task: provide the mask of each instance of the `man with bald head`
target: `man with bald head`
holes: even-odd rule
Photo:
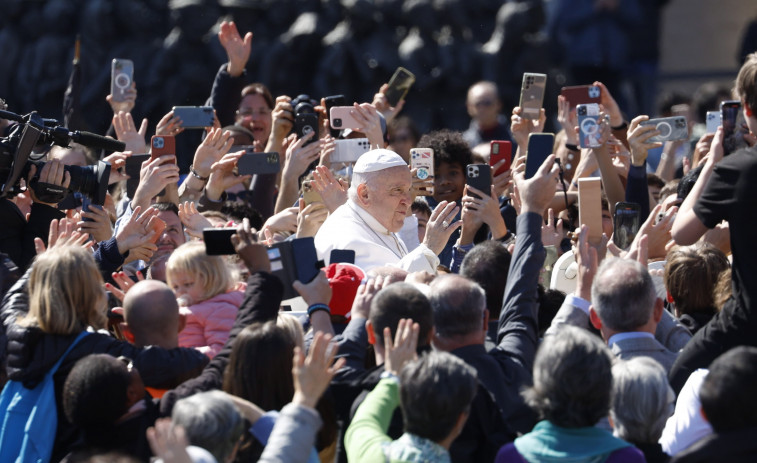
[[[379,266],[394,265],[410,272],[423,271],[435,273],[439,260],[437,256],[443,249],[452,232],[458,228],[461,223],[452,223],[457,211],[455,203],[440,203],[428,222],[425,240],[411,253],[398,235],[413,199],[411,192],[412,178],[407,163],[397,154],[390,150],[376,149],[362,155],[354,166],[351,186],[348,192],[348,201],[329,216],[315,236],[315,244],[319,257],[328,263],[332,249],[346,249],[355,251],[355,264],[366,271]]]
[[[169,349],[178,347],[178,335],[180,323],[179,309],[174,292],[163,282],[156,280],[146,280],[136,283],[126,294],[123,302],[124,320],[133,337],[132,343],[139,347],[152,346],[157,346]]]
[[[468,113],[472,119],[469,128],[464,132],[463,137],[470,147],[474,148],[478,145],[495,140],[511,140],[508,118],[501,114],[502,105],[496,84],[489,81],[481,81],[471,86],[467,94],[466,105]]]

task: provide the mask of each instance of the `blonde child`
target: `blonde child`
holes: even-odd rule
[[[179,347],[194,347],[212,358],[220,351],[227,340],[238,310],[244,298],[244,287],[235,283],[230,269],[221,256],[207,256],[203,242],[193,241],[182,245],[173,252],[166,265],[167,283],[176,295],[180,306],[185,306],[187,315],[185,328],[179,333]]]

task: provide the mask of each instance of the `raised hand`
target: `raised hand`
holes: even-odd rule
[[[441,201],[432,212],[427,224],[425,237],[422,243],[437,255],[442,252],[453,232],[463,225],[461,220],[453,222],[460,209],[454,202]]]
[[[294,381],[295,393],[291,402],[310,408],[314,408],[323,393],[329,385],[334,375],[344,364],[347,360],[343,358],[334,363],[334,358],[338,350],[336,345],[329,344],[333,336],[319,332],[315,334],[307,358],[299,347],[295,347],[292,372]]]
[[[195,202],[187,201],[178,205],[180,219],[185,228],[187,234],[195,238],[202,238],[202,233],[204,228],[213,228],[212,224],[208,219],[198,212]]]
[[[141,213],[141,207],[137,206],[126,224],[120,228],[116,238],[118,249],[122,255],[131,250],[141,247],[145,248],[143,254],[150,250],[153,252],[158,249],[153,242],[157,240],[157,234],[150,223],[153,220],[157,220],[158,211],[153,208],[146,209],[144,213]]]
[[[384,116],[387,123],[394,119],[404,106],[405,100],[403,99],[399,101],[395,107],[390,106],[385,94],[389,87],[387,83],[384,83],[381,87],[378,93],[375,94],[373,100],[372,105]]]
[[[624,119],[617,103],[611,93],[603,83],[596,80],[592,85],[600,87],[601,93],[601,99],[600,103],[605,111],[607,112],[610,118],[610,125],[613,127],[617,127],[623,124]]]
[[[631,152],[631,161],[634,166],[642,166],[647,158],[648,150],[662,146],[662,142],[649,142],[650,138],[660,134],[653,125],[639,125],[643,121],[649,120],[649,116],[641,115],[633,119],[630,124],[628,130],[628,141]]]
[[[109,214],[101,207],[91,205],[88,211],[81,210],[81,218],[91,219],[91,221],[86,221],[82,220],[77,223],[77,230],[82,233],[92,235],[93,240],[97,242],[105,241],[111,238],[113,231]]]
[[[384,337],[385,357],[385,370],[397,376],[398,376],[404,366],[409,362],[417,359],[417,346],[419,331],[419,324],[414,322],[410,319],[400,319],[396,330],[394,342],[392,340],[390,327],[385,327],[383,333]]]
[[[598,268],[598,254],[596,249],[588,243],[589,228],[586,224],[582,225],[578,234],[578,241],[573,247],[573,251],[574,257],[578,266],[578,278],[576,284],[576,295],[586,300],[591,300],[591,287]]]
[[[511,132],[515,140],[519,147],[523,147],[524,152],[528,142],[528,137],[530,133],[537,133],[542,132],[546,121],[546,111],[541,107],[539,120],[532,120],[521,117],[521,107],[515,107],[512,112],[511,121]]]
[[[314,202],[306,206],[303,198],[299,198],[299,213],[297,217],[297,227],[296,236],[297,238],[308,237],[314,237],[327,218],[329,211],[323,203],[319,202]]]
[[[287,147],[285,164],[282,170],[282,176],[291,179],[296,178],[303,174],[311,163],[319,158],[322,145],[322,140],[304,145],[315,136],[315,132],[310,132]]]
[[[132,154],[129,150],[124,152],[115,152],[102,159],[103,162],[111,163],[111,169],[108,183],[110,185],[129,178],[128,174],[120,172],[120,169],[124,167],[126,163],[126,159]]]
[[[147,119],[143,119],[139,131],[136,127],[131,114],[127,112],[120,111],[113,116],[113,126],[118,140],[124,142],[126,146],[124,151],[130,151],[133,153],[147,153],[147,145],[145,141],[145,137],[148,123]]]
[[[293,127],[294,117],[294,109],[291,104],[291,99],[289,96],[284,95],[276,97],[275,106],[272,115],[272,123],[271,138],[277,140],[281,143],[291,131]]]
[[[64,218],[58,220],[53,220],[50,224],[48,235],[47,248],[41,238],[34,238],[34,243],[36,254],[42,254],[49,248],[57,246],[65,246],[69,245],[76,246],[90,247],[92,243],[87,243],[88,235],[76,231],[76,220]]]
[[[125,272],[121,271],[122,272],[113,272],[111,276],[117,286],[111,284],[106,282],[104,287],[113,294],[122,304],[126,294],[136,283],[130,278],[129,278]],[[136,274],[137,282],[144,281],[145,278],[142,273],[138,271]]]
[[[555,225],[554,219],[554,212],[552,208],[548,208],[548,219],[546,224],[542,226],[542,242],[544,246],[554,246],[559,251],[561,242],[564,236],[563,229],[563,222],[560,218]]]
[[[356,130],[366,135],[372,148],[384,148],[384,141],[383,132],[381,126],[379,111],[372,105],[367,103],[359,104],[356,103],[353,105],[354,109],[351,114],[360,125]]]
[[[206,194],[208,198],[214,201],[220,200],[224,191],[231,187],[244,182],[250,179],[252,175],[238,175],[234,173],[234,169],[237,165],[238,160],[246,153],[243,150],[237,152],[224,154],[222,158],[211,166],[210,174],[206,188]]]
[[[213,165],[219,161],[229,150],[234,142],[231,136],[231,132],[220,129],[211,129],[205,138],[196,150],[193,161],[193,167],[198,174],[202,177],[209,177]]]
[[[547,157],[534,176],[529,179],[525,179],[525,163],[519,164],[514,175],[515,183],[518,189],[522,213],[532,212],[543,215],[546,208],[554,196],[556,189],[559,168],[555,162],[555,155],[553,154]]]
[[[155,135],[162,136],[174,136],[184,131],[181,118],[174,114],[173,110],[171,110],[161,118],[157,125]]]
[[[223,21],[220,26],[218,37],[221,44],[225,50],[229,61],[227,65],[227,72],[233,77],[238,77],[243,73],[251,52],[251,47],[253,35],[252,32],[247,32],[243,39],[240,35],[234,22]]]
[[[173,155],[163,155],[142,164],[140,172],[140,181],[132,201],[132,206],[138,206],[145,210],[149,206],[153,198],[159,194],[166,186],[172,183],[177,183],[179,179],[179,169],[175,162],[176,157]]]
[[[349,186],[343,179],[336,179],[330,169],[323,165],[317,166],[313,174],[313,179],[312,186],[320,195],[325,205],[329,212],[334,212],[340,206],[347,202],[347,190]]]
[[[238,226],[236,234],[232,235],[231,240],[237,253],[251,274],[261,271],[270,272],[270,262],[267,253],[266,247],[258,242],[255,230],[251,228],[249,219],[244,218],[242,223]]]
[[[111,94],[106,96],[106,100],[111,107],[114,114],[121,112],[130,113],[134,107],[137,96],[136,84],[133,80],[131,85],[128,89],[124,91],[124,97],[123,101],[116,101]]]

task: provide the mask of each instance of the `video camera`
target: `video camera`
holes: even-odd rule
[[[56,203],[63,199],[69,191],[81,193],[89,197],[93,204],[103,205],[105,199],[111,167],[109,163],[101,161],[94,165],[84,167],[67,165],[63,169],[70,174],[70,183],[68,189],[55,185],[39,182],[39,175],[46,162],[39,160],[44,156],[32,157],[32,153],[35,147],[56,145],[66,147],[72,142],[95,148],[111,151],[122,151],[126,148],[123,142],[84,131],[71,131],[67,128],[60,126],[56,120],[43,118],[35,112],[22,116],[8,111],[0,110],[0,118],[16,122],[10,126],[9,136],[0,138],[0,198],[12,197],[23,191],[19,183],[19,178],[27,178],[32,165],[36,165],[36,173],[29,183],[36,196],[43,202]]]

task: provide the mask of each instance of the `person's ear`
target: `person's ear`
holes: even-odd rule
[[[653,318],[655,322],[655,323],[659,323],[662,317],[664,308],[664,304],[662,299],[660,298],[656,298],[654,305],[653,314]]]
[[[368,339],[369,344],[374,345],[375,345],[376,341],[376,337],[373,328],[372,321],[368,320],[367,319],[365,327]]]
[[[369,188],[368,190],[367,184],[363,183],[358,185],[357,190],[357,195],[358,201],[364,205],[368,205],[370,201]]]
[[[589,309],[589,315],[590,321],[592,325],[596,329],[600,331],[602,327],[602,323],[596,311],[592,305]]]

